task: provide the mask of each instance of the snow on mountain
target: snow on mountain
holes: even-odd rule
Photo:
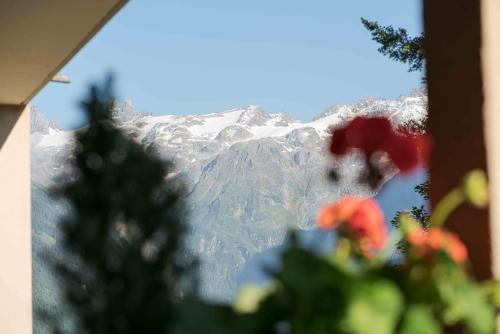
[[[354,104],[350,105],[337,105],[329,107],[314,119],[316,120],[333,115],[338,115],[339,119],[343,121],[358,115],[376,115],[380,114],[390,118],[396,124],[401,124],[411,120],[422,120],[426,115],[425,111],[427,107],[427,97],[425,89],[422,88],[413,90],[409,95],[403,95],[394,100],[370,98],[365,98]]]
[[[48,120],[37,108],[32,106],[30,110],[31,133],[40,133],[45,135],[54,134],[63,131],[59,127],[55,121]]]
[[[154,116],[134,113],[132,102],[121,104],[115,101],[114,117],[119,127],[150,151],[165,159],[172,158],[178,167],[174,177],[183,178],[187,185],[193,231],[191,243],[202,259],[203,289],[205,295],[216,298],[229,298],[235,287],[236,277],[244,268],[247,261],[257,254],[281,243],[288,228],[310,229],[314,224],[315,215],[319,207],[346,194],[373,195],[367,188],[357,185],[357,171],[360,167],[360,159],[355,155],[346,159],[336,161],[330,158],[327,149],[327,139],[331,129],[340,126],[353,117],[360,115],[386,115],[397,125],[411,120],[421,122],[426,118],[427,97],[424,91],[420,90],[394,100],[368,98],[354,104],[333,106],[309,122],[301,122],[284,113],[266,113],[262,108],[255,106],[202,115],[174,115]],[[37,115],[33,128],[40,129],[32,133],[32,178],[35,183],[50,186],[73,176],[69,164],[72,158],[73,132],[49,127],[48,132]],[[332,186],[325,178],[327,167],[333,164],[342,167],[343,182]]]
[[[113,117],[118,124],[134,136],[139,142],[148,145],[158,140],[162,140],[177,145],[183,142],[211,141],[231,138],[230,143],[260,139],[282,137],[295,130],[311,128],[322,138],[327,137],[332,127],[337,127],[356,116],[381,114],[390,118],[394,124],[401,124],[410,120],[422,121],[426,115],[426,109],[427,99],[424,91],[418,89],[408,96],[402,96],[396,100],[367,98],[351,105],[335,105],[329,108],[309,122],[302,122],[284,113],[266,113],[261,107],[253,105],[245,108],[234,109],[222,112],[202,115],[175,115],[153,116],[149,114],[134,112],[132,103],[129,99],[121,105],[118,101],[114,101],[113,112]],[[32,116],[32,133],[40,133],[45,136],[36,141],[35,146],[46,147],[55,147],[71,143],[72,131],[62,131],[55,122],[48,121],[37,109],[33,108]],[[232,134],[228,137],[228,132],[231,127]],[[239,132],[247,134],[239,136]],[[178,138],[185,136],[190,138]]]
[[[116,100],[112,104],[112,117],[115,121],[119,123],[123,123],[134,119],[140,117],[146,116],[150,116],[150,113],[140,112],[135,112],[133,102],[130,100],[126,100],[123,104]]]

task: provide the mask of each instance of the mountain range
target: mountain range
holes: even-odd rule
[[[368,196],[378,195],[357,183],[358,174],[362,161],[356,153],[342,160],[331,159],[327,146],[331,131],[358,115],[383,115],[390,118],[395,126],[411,121],[423,123],[427,114],[427,96],[424,90],[416,90],[395,100],[368,98],[353,104],[337,105],[328,108],[308,122],[302,122],[285,113],[268,113],[258,106],[251,106],[210,114],[154,116],[150,114],[136,113],[130,101],[114,103],[113,114],[117,126],[151,152],[164,159],[174,159],[176,170],[169,177],[181,178],[186,183],[192,233],[188,243],[201,259],[202,291],[207,298],[225,300],[231,298],[237,285],[259,275],[260,259],[273,258],[272,250],[282,244],[288,229],[300,229],[311,244],[326,242],[315,237],[314,224],[316,213],[321,206],[348,194]],[[74,177],[71,168],[75,130],[66,131],[44,117],[39,110],[33,107],[31,116],[32,124],[31,142],[32,150],[33,216],[34,285],[36,289],[54,289],[45,281],[47,276],[39,255],[47,249],[57,249],[59,242],[57,221],[71,209],[62,202],[51,197],[48,189]],[[394,180],[398,186],[388,186],[389,192],[378,194],[388,220],[398,210],[407,209],[419,199],[412,191],[413,186],[426,176],[421,172],[411,178]],[[332,166],[338,167],[342,176],[340,182],[333,184],[327,181],[327,171]],[[35,298],[46,304],[47,293],[35,291]]]

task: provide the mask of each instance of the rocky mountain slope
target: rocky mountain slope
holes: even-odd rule
[[[426,116],[427,97],[423,91],[417,91],[395,100],[365,99],[355,104],[333,106],[309,122],[301,122],[284,113],[267,113],[256,105],[213,114],[181,116],[177,115],[155,116],[134,113],[131,103],[115,104],[114,116],[119,126],[148,150],[164,158],[173,158],[177,167],[174,177],[182,178],[188,186],[188,201],[191,211],[192,234],[191,245],[202,259],[203,291],[207,297],[228,299],[234,291],[238,274],[243,272],[247,262],[256,255],[281,244],[288,228],[313,229],[315,214],[320,206],[345,194],[373,195],[368,189],[356,185],[356,170],[360,165],[358,157],[354,156],[341,161],[333,161],[327,153],[327,139],[331,129],[339,126],[356,115],[386,114],[396,125],[411,121],[422,121]],[[70,163],[72,156],[74,131],[65,131],[36,115],[32,130],[32,180],[40,187],[50,187],[72,177]],[[333,185],[325,179],[327,167],[333,164],[340,166],[343,174],[342,183]],[[34,201],[43,200],[44,196],[37,196]],[[45,224],[39,221],[36,226]]]

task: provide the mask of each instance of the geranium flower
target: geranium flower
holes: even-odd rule
[[[412,245],[417,247],[420,248],[425,246],[427,241],[427,237],[424,230],[423,229],[419,227],[415,227],[409,232],[408,233],[406,237],[407,241]]]
[[[417,136],[407,133],[399,132],[394,129],[388,119],[383,117],[374,117],[370,118],[362,117],[356,117],[345,126],[334,130],[331,141],[330,150],[334,155],[342,156],[348,153],[352,149],[360,150],[365,156],[365,159],[369,165],[370,161],[372,155],[377,152],[385,152],[389,158],[398,169],[403,172],[409,172],[423,162],[429,147],[428,141],[425,136]]]
[[[347,128],[339,128],[334,131],[332,136],[330,148],[331,153],[341,156],[347,153],[347,152],[350,147],[350,145],[349,141],[347,137]]]
[[[318,224],[320,228],[325,229],[332,229],[337,227],[343,222],[347,221],[352,215],[355,210],[359,204],[359,199],[352,197],[348,196],[343,198],[335,204],[328,205],[322,208],[318,216]]]
[[[435,228],[431,228],[427,233],[427,238],[426,243],[428,247],[432,250],[436,251],[441,249],[444,246],[446,238],[447,237],[445,233],[442,229]]]
[[[374,249],[376,250],[384,248],[387,234],[386,224],[385,226],[383,214],[377,203],[372,199],[365,199],[360,201],[347,223],[349,233],[358,243],[364,253],[367,253]]]
[[[330,150],[333,154],[340,155],[346,154],[348,150],[354,148],[359,149],[369,154],[387,147],[388,143],[391,141],[393,132],[391,124],[388,119],[380,117],[368,118],[360,117],[356,117],[343,128],[336,129],[333,133]]]
[[[325,206],[320,212],[318,219],[318,224],[321,229],[338,229],[349,238],[354,241],[365,256],[369,256],[374,250],[378,250],[384,247],[387,235],[387,229],[384,223],[384,219],[382,211],[374,200],[369,198],[365,199],[357,199],[353,197],[345,197],[334,204]]]
[[[454,261],[458,263],[462,263],[466,261],[468,257],[468,252],[466,247],[458,237],[457,235],[452,234],[448,236],[450,237],[449,238],[446,249],[449,255]]]
[[[439,228],[432,228],[425,232],[422,228],[415,228],[407,234],[406,239],[410,245],[410,254],[416,259],[433,257],[438,251],[444,251],[455,263],[464,263],[468,257],[467,249],[458,236]]]

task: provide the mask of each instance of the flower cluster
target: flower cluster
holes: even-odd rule
[[[337,156],[343,156],[353,149],[360,150],[363,154],[369,170],[369,177],[376,180],[370,183],[378,184],[384,173],[372,163],[373,154],[381,152],[386,153],[388,157],[397,168],[402,172],[409,172],[424,162],[423,161],[429,147],[427,137],[420,135],[417,136],[395,130],[388,119],[383,117],[374,117],[370,118],[362,117],[356,117],[345,126],[334,130],[331,140],[330,151]]]
[[[364,256],[370,256],[374,251],[382,249],[385,245],[387,234],[387,229],[384,223],[384,219],[383,214],[375,201],[369,198],[363,199],[357,199],[353,197],[345,197],[337,203],[325,206],[320,212],[318,219],[318,224],[321,229],[337,229],[355,242]]]
[[[459,264],[463,263],[467,260],[468,256],[467,248],[457,236],[440,228],[431,228],[427,231],[418,226],[413,226],[406,236],[406,239],[409,245],[410,256],[415,259],[428,259],[433,258],[438,252],[444,252],[455,262]]]

